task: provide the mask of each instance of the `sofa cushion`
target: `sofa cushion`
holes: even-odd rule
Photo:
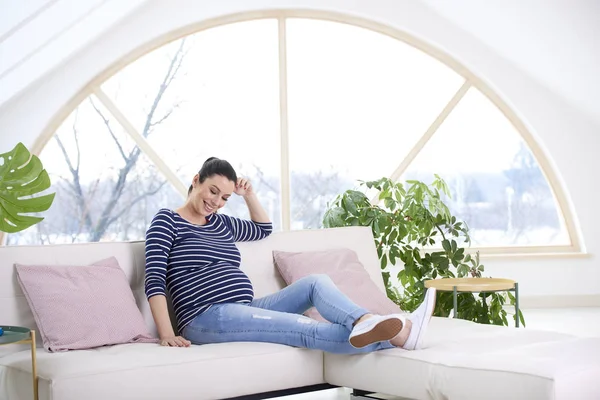
[[[193,345],[188,348],[165,347],[154,344],[126,344],[87,350],[57,353],[38,353],[37,370],[39,378],[40,400],[78,400],[133,399],[158,400],[171,399],[186,400],[217,399],[324,383],[323,378],[323,352],[265,343],[240,343]],[[31,384],[31,364],[29,351],[22,351],[0,358],[0,399],[32,399]]]
[[[277,268],[288,285],[306,276],[313,274],[325,274],[329,276],[340,290],[345,294],[355,303],[373,313],[385,315],[401,312],[398,306],[389,299],[383,291],[379,289],[369,275],[353,250],[346,248],[336,248],[322,251],[294,252],[273,251],[274,260]],[[304,315],[320,321],[326,321],[313,306]]]
[[[433,317],[422,350],[410,351],[399,349],[384,350],[359,357],[325,354],[325,379],[334,385],[347,386],[415,399],[550,399],[600,399],[600,366],[597,361],[600,357],[600,338],[581,338],[561,333],[478,324],[462,320]]]
[[[147,331],[143,318],[137,306],[127,279],[115,258],[111,257],[88,266],[26,265],[16,265],[18,279],[32,311],[45,347],[48,351],[63,351],[75,349],[84,349],[107,345],[132,342],[156,342]]]

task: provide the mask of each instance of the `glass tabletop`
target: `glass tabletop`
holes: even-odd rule
[[[18,342],[22,340],[30,339],[30,329],[24,327],[12,326],[6,326],[0,325],[4,332],[2,336],[0,336],[0,345],[3,345]]]

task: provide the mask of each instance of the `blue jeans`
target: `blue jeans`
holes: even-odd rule
[[[301,279],[280,291],[271,295],[255,300],[249,304],[232,303],[214,304],[206,311],[198,316],[183,329],[183,336],[195,344],[234,342],[269,342],[344,354],[363,353],[395,347],[388,342],[380,342],[358,349],[349,344],[349,336],[355,321],[369,312],[349,300],[335,285],[327,275],[312,275]],[[332,323],[319,322],[301,315],[313,305],[323,317]]]

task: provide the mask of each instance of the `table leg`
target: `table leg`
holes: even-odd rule
[[[516,321],[515,326],[518,328],[520,326],[519,321],[519,295],[518,284],[516,281],[514,285],[515,295],[515,303]]]
[[[453,288],[453,295],[454,313],[453,318],[457,318],[457,288],[455,285]]]
[[[33,388],[34,400],[38,400],[38,384],[37,375],[36,352],[36,338],[35,331],[31,330],[30,334],[31,340],[31,350],[32,366],[32,370]]]

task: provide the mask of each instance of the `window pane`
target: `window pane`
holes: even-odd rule
[[[203,31],[163,47],[137,61],[107,82],[103,87],[165,161],[187,185],[208,157],[215,156],[230,161],[240,176],[249,177],[258,195],[277,228],[280,224],[280,155],[279,122],[278,28],[276,19],[269,19],[231,24]],[[246,206],[241,198],[233,196],[223,212],[243,217],[249,217]]]
[[[22,232],[8,236],[7,244],[43,244],[100,241],[123,241],[144,239],[146,229],[155,213],[162,207],[174,207],[182,202],[182,198],[148,160],[95,98],[90,97],[81,104],[65,121],[40,155],[43,165],[49,173],[56,196],[52,208],[43,214],[45,218],[42,222]]]
[[[510,122],[491,101],[476,89],[471,88],[410,166],[402,179],[418,179],[429,183],[436,172],[450,185],[452,197],[448,204],[457,217],[466,221],[469,226],[474,245],[482,246],[537,245],[558,245],[569,244],[569,238],[552,192],[545,177],[525,142]]]
[[[340,192],[353,186],[357,179],[368,180],[390,175],[417,140],[427,129],[463,82],[462,78],[444,64],[403,42],[369,30],[339,23],[302,19],[287,19],[288,55],[290,158],[292,177],[292,222],[294,228],[315,228],[321,226],[325,204]]]

